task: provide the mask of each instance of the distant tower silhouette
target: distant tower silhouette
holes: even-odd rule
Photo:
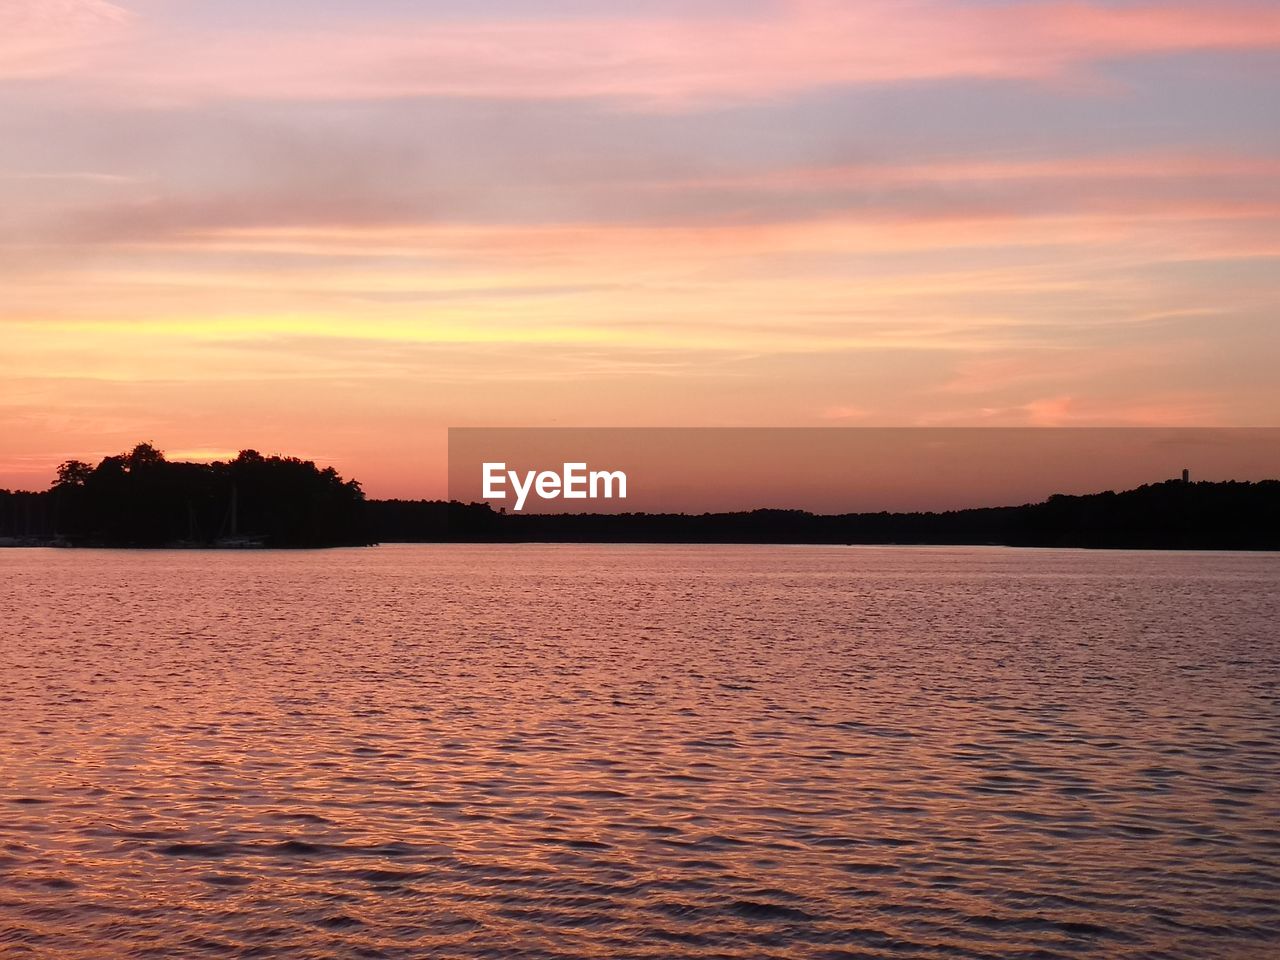
[[[1189,469],[1184,468],[1182,472],[1182,482],[1187,485],[1190,481],[1190,474]]]

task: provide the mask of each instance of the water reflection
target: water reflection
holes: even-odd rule
[[[310,553],[0,551],[4,686],[0,700],[0,953],[41,956],[727,957],[1262,956],[1280,937],[1280,815],[1274,791],[1279,764],[1280,558],[997,550],[909,549],[438,546]]]

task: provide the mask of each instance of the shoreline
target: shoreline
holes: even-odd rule
[[[143,553],[174,552],[190,553],[283,552],[291,553],[342,550],[359,550],[382,547],[440,546],[598,546],[639,547],[665,546],[674,547],[788,547],[946,549],[950,548],[1010,550],[1117,552],[1208,554],[1216,553],[1263,554],[1280,554],[1280,547],[1115,545],[1111,544],[1064,544],[965,542],[845,542],[806,540],[619,540],[516,539],[505,540],[456,539],[452,540],[399,540],[368,544],[275,546],[261,545],[257,546],[96,544],[61,544],[45,542],[0,543],[0,550],[49,549],[63,551],[129,551]]]

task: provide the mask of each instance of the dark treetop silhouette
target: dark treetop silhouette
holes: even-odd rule
[[[1280,481],[1261,482],[1190,483],[1167,481],[1120,493],[1110,492],[1081,496],[1055,495],[1043,503],[931,513],[876,513],[819,515],[797,510],[760,509],[748,512],[699,514],[497,514],[486,505],[424,501],[372,501],[369,505],[374,535],[379,541],[606,542],[883,544],[959,544],[1171,549],[1280,549]]]
[[[0,496],[0,537],[50,540],[71,545],[112,546],[259,546],[308,547],[369,544],[364,494],[356,481],[345,481],[333,470],[294,458],[265,457],[252,450],[243,451],[232,461],[205,464],[169,461],[151,445],[143,443],[127,453],[103,459],[96,467],[77,460],[60,465],[55,483],[47,493]]]
[[[969,544],[1174,549],[1280,549],[1280,481],[1207,483],[1167,481],[1119,493],[1051,497],[1044,503],[932,513],[877,513],[817,515],[795,509],[706,514],[497,514],[487,505],[437,501],[366,501],[359,484],[311,462],[244,451],[234,461],[205,464],[170,462],[150,444],[141,444],[128,453],[104,459],[95,467],[77,460],[62,464],[52,489],[38,493],[0,491],[0,543],[106,546],[247,546],[320,547],[392,542],[592,542],[906,544]]]

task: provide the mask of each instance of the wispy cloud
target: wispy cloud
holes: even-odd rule
[[[83,55],[86,51],[123,38],[126,27],[133,18],[121,7],[103,0],[5,0],[0,5],[0,79],[35,78],[77,71],[83,67]]]
[[[609,98],[669,107],[726,99],[770,97],[830,87],[958,78],[1062,79],[1077,67],[1109,59],[1195,51],[1265,49],[1280,46],[1280,11],[1270,4],[1232,0],[1222,3],[1156,2],[1119,6],[1078,2],[1026,3],[1006,6],[960,5],[933,0],[861,0],[780,0],[765,11],[703,17],[648,17],[459,19],[401,18],[379,22],[376,7],[350,23],[288,27],[170,36],[139,30],[133,42],[91,62],[95,84],[118,87],[149,99],[236,98],[326,99],[443,96],[490,98]],[[67,10],[49,32],[59,43],[119,21],[119,9],[101,2],[61,0]],[[20,70],[39,69],[40,44],[25,52],[20,43],[10,57]],[[70,68],[64,59],[55,58],[43,69]]]

